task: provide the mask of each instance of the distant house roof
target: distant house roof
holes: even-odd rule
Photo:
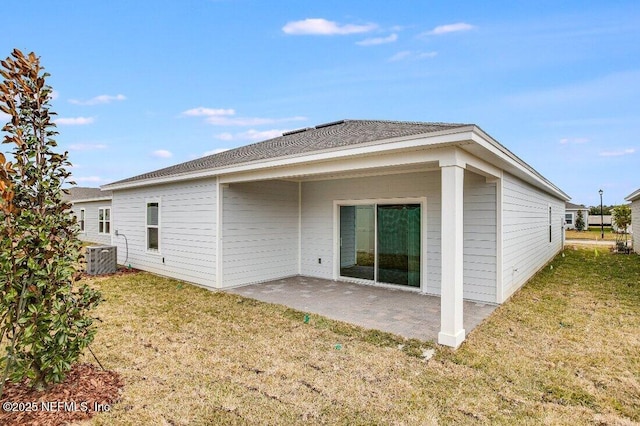
[[[74,202],[96,200],[106,200],[112,198],[112,191],[104,191],[99,188],[87,187],[83,187],[75,186],[67,189],[70,193],[63,196],[64,200],[68,202]]]
[[[589,209],[584,205],[579,205],[568,202],[566,202],[565,205],[566,209],[571,210],[580,210]]]
[[[385,139],[429,133],[468,126],[468,124],[412,122],[372,120],[343,120],[287,132],[282,136],[215,154],[111,183],[108,185],[113,185],[163,177],[233,165],[259,160],[270,159],[361,144]]]
[[[640,189],[638,189],[625,198],[625,200],[630,201],[636,201],[636,200],[640,199]]]

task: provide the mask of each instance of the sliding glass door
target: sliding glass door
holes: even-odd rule
[[[420,287],[421,231],[421,204],[371,204],[367,205],[340,205],[340,276],[362,279],[383,283]]]

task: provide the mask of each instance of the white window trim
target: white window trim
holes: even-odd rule
[[[572,212],[568,212],[570,213],[565,213],[565,223],[568,225],[574,226],[575,224],[575,214]],[[571,222],[567,222],[567,216],[571,215]]]
[[[84,234],[85,232],[86,234],[86,212],[85,208],[81,208],[79,212],[78,221],[79,224],[82,224],[79,232]]]
[[[343,281],[388,288],[398,289],[417,292],[428,293],[427,284],[427,264],[426,260],[427,240],[427,197],[407,197],[405,198],[384,198],[362,199],[338,200],[333,200],[333,233],[334,237],[333,252],[333,279]],[[340,210],[340,206],[348,206],[367,205],[369,204],[376,205],[395,204],[420,204],[421,208],[421,230],[420,277],[420,287],[418,288],[361,279],[349,277],[340,276],[340,236],[339,232]],[[374,240],[376,254],[377,252],[377,215],[374,215],[374,230],[375,235]]]
[[[162,246],[161,241],[161,229],[162,225],[161,218],[162,204],[160,198],[145,198],[144,213],[145,241],[145,251],[150,254],[161,255]],[[149,203],[158,203],[158,225],[148,225],[147,220],[147,209]],[[148,231],[150,227],[154,227],[158,229],[158,249],[150,249],[148,246]]]
[[[98,233],[102,235],[110,235],[111,233],[111,225],[112,221],[111,212],[111,207],[109,206],[101,206],[103,207],[98,207]],[[109,220],[100,220],[100,210],[105,210],[103,211],[109,210]],[[100,223],[103,223],[103,231],[104,229],[104,223],[105,223],[108,222],[109,224],[109,232],[100,231]],[[103,218],[106,216],[103,212]]]

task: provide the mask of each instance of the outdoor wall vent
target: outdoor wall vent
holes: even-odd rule
[[[90,246],[86,248],[87,270],[87,274],[94,275],[115,273],[117,269],[117,247],[104,245],[105,246]]]
[[[308,130],[310,130],[314,128],[307,127],[305,128],[303,128],[290,131],[286,132],[283,133],[282,136],[286,136],[304,132]]]
[[[336,121],[322,124],[315,126],[316,129],[319,129],[336,125],[344,124],[345,122],[345,120],[338,120],[340,121]]]

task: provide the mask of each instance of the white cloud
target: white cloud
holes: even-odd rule
[[[114,101],[122,101],[126,100],[126,96],[120,94],[117,95],[100,95],[87,100],[82,100],[70,99],[69,102],[73,104],[80,105],[89,105],[106,104],[110,103]]]
[[[59,118],[53,121],[57,124],[60,125],[85,125],[93,123],[96,120],[92,117],[72,117],[68,118]]]
[[[52,100],[57,100],[55,99],[59,98],[59,92],[55,90],[51,90],[51,92],[49,94],[49,99]]]
[[[231,116],[235,115],[235,109],[216,109],[201,107],[197,107],[184,111],[181,115],[192,116],[203,116],[207,117],[218,116]]]
[[[221,140],[228,141],[233,140],[233,136],[231,133],[225,132],[226,133],[222,133],[215,135],[216,138]]]
[[[390,43],[397,41],[398,37],[397,34],[393,33],[386,37],[370,38],[357,42],[356,43],[357,45],[364,46],[370,46],[383,44]]]
[[[7,122],[11,119],[11,115],[5,113],[1,111],[0,112],[0,122]]]
[[[158,150],[156,150],[152,152],[152,156],[156,157],[157,158],[171,158],[173,155],[170,151],[162,149]]]
[[[423,34],[427,35],[440,35],[455,32],[467,31],[476,27],[466,23],[460,23],[450,24],[438,26],[431,30]]]
[[[73,144],[69,146],[69,149],[75,151],[82,151],[97,150],[106,149],[108,146],[105,144],[95,144],[85,143],[82,143],[78,144]]]
[[[627,149],[611,151],[604,151],[599,153],[599,156],[606,157],[612,157],[630,155],[635,153],[637,149],[631,148]]]
[[[348,24],[341,25],[333,21],[329,21],[321,18],[309,18],[304,20],[288,22],[282,29],[283,33],[294,35],[345,35],[369,32],[377,28],[377,25],[373,24],[366,24],[362,25]]]
[[[564,138],[560,139],[559,143],[562,144],[581,144],[586,143],[590,141],[588,138],[582,138],[578,137],[580,138]]]
[[[218,109],[198,107],[181,112],[183,116],[204,117],[206,122],[218,126],[255,126],[278,123],[280,122],[301,121],[307,120],[307,118],[302,116],[297,116],[280,118],[242,117],[235,117],[236,111],[233,109]],[[222,133],[216,136],[218,139],[227,140],[231,139],[227,133]]]
[[[409,51],[401,51],[389,58],[389,62],[396,62],[406,60],[418,60],[432,58],[437,56],[437,52],[433,51],[429,52],[423,52],[417,51],[419,52]]]

